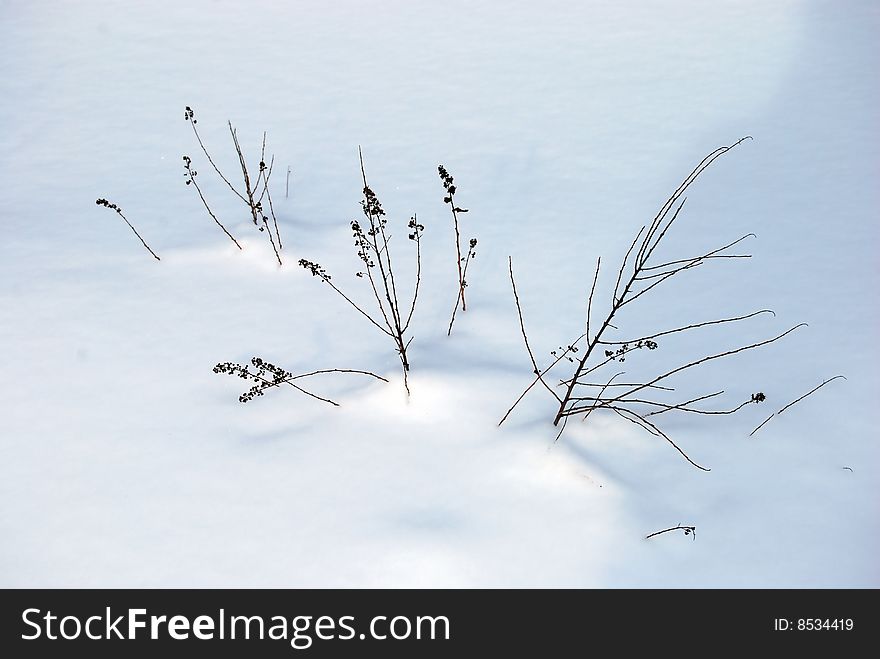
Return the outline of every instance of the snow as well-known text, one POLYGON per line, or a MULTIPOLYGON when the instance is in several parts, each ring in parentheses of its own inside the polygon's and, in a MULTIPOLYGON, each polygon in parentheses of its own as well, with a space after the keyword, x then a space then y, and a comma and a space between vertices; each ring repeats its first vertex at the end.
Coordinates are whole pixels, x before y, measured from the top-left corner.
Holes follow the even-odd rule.
MULTIPOLYGON (((874 49, 880 14, 872 2, 635 2, 375 3, 89 2, 4 4, 0 10, 0 171, 4 185, 0 253, 0 401, 0 585, 7 587, 129 586, 504 587, 880 587, 876 420, 878 345, 878 85, 874 49), (650 355, 661 366, 768 337, 802 321, 810 324, 784 340, 678 380, 684 390, 725 390, 733 404, 763 390, 769 401, 721 419, 669 418, 663 427, 709 474, 691 468, 671 446, 614 417, 596 414, 555 441, 554 400, 536 388, 500 429, 496 423, 531 379, 508 280, 507 257, 512 255, 529 338, 540 359, 581 333, 595 258, 609 264, 596 294, 607 303, 615 269, 634 235, 704 155, 745 135, 755 137, 720 159, 695 185, 667 247, 670 258, 717 246, 752 231, 751 261, 713 264, 645 300, 620 322, 633 333, 769 308, 778 315, 666 342, 650 355), (343 288, 368 304, 347 225, 360 208, 359 144, 372 185, 399 231, 414 211, 424 225, 423 285, 410 348, 412 398, 406 400, 392 344, 296 262, 301 257, 322 263, 343 288), (235 171, 226 119, 237 127, 246 155, 256 156, 263 129, 276 159, 273 193, 286 249, 281 269, 236 199, 213 178, 183 117, 184 105, 194 107, 202 135, 223 170, 235 171), (213 364, 257 355, 297 372, 330 367, 373 369, 392 383, 328 377, 314 388, 342 403, 338 409, 281 389, 242 406, 243 382, 211 373, 213 364), (456 178, 465 236, 480 240, 469 272, 468 309, 444 335, 456 293, 451 220, 435 169, 442 162, 456 178), (208 199, 245 248, 241 252, 217 229, 183 179, 182 154, 192 155, 208 199), (764 417, 838 372, 846 375, 770 422, 752 439, 747 435, 764 417), (100 196, 117 203, 162 260, 154 261, 115 214, 93 203, 100 196), (645 540, 647 534, 679 523, 696 526, 696 539, 672 533, 645 540), (287 165, 293 169, 291 198, 282 193, 287 165)), ((412 280, 411 245, 394 244, 402 279, 412 280)))

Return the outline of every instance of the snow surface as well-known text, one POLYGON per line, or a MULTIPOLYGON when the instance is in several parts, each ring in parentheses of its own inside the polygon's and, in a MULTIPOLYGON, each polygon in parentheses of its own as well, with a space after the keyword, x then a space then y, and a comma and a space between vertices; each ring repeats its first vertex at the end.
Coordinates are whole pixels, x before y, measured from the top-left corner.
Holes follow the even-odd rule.
MULTIPOLYGON (((880 17, 874 2, 350 2, 11 2, 0 4, 0 178, 4 183, 0 264, 2 436, 0 440, 0 586, 880 587, 878 500, 878 164, 876 39, 880 17), (581 332, 595 257, 617 264, 635 234, 704 154, 747 134, 755 137, 722 158, 695 185, 667 247, 670 259, 754 232, 751 261, 715 263, 635 305, 620 329, 630 334, 770 307, 778 315, 666 342, 649 359, 673 365, 698 353, 756 341, 804 320, 811 325, 779 343, 681 379, 684 390, 724 390, 734 404, 760 389, 769 399, 731 419, 671 418, 663 426, 710 474, 692 468, 667 444, 614 417, 595 415, 554 442, 554 401, 536 389, 501 429, 496 422, 531 379, 505 269, 512 254, 531 341, 541 357, 581 332), (347 225, 359 212, 358 144, 363 147, 370 181, 395 223, 416 212, 424 225, 424 291, 415 320, 411 401, 406 400, 390 343, 295 262, 303 257, 318 261, 347 289, 367 301, 347 225), (224 122, 234 121, 247 153, 255 155, 263 129, 278 160, 273 191, 286 245, 281 269, 228 190, 213 179, 182 116, 185 104, 195 108, 203 136, 224 169, 236 166, 224 122), (314 387, 343 403, 338 409, 281 389, 241 406, 242 382, 210 372, 216 361, 245 361, 255 354, 297 371, 331 367, 368 368, 388 375, 392 384, 332 378, 314 387), (456 178, 465 234, 481 241, 470 274, 469 307, 448 339, 444 330, 456 291, 451 224, 436 171, 442 162, 456 178), (246 245, 241 253, 218 231, 184 182, 181 155, 192 155, 217 213, 246 245), (768 414, 838 372, 847 375, 771 422, 751 440, 747 433, 768 414), (154 262, 115 214, 94 204, 98 196, 118 203, 163 261, 154 262), (697 526, 695 541, 680 534, 644 535, 680 523, 697 526), (292 197, 282 195, 286 165, 293 169, 292 197)), ((402 274, 412 270, 403 241, 394 252, 402 274)), ((610 266, 598 289, 607 304, 610 266)))

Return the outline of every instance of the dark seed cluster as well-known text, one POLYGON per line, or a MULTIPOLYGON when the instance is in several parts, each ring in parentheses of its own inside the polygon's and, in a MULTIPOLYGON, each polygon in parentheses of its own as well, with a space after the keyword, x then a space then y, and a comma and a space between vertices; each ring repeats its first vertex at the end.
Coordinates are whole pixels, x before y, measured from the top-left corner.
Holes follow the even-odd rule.
POLYGON ((212 369, 215 374, 226 374, 256 383, 250 389, 239 396, 239 402, 246 403, 258 396, 264 395, 265 390, 279 385, 293 377, 293 374, 284 369, 257 357, 253 357, 249 366, 231 362, 219 363, 212 369), (253 367, 253 372, 249 369, 253 367))
POLYGON ((569 356, 569 353, 576 353, 580 350, 576 345, 572 344, 565 347, 560 346, 555 350, 551 351, 550 354, 555 357, 559 356, 561 351, 561 356, 567 359, 568 361, 573 363, 574 361, 573 357, 569 356))
MULTIPOLYGON (((469 248, 468 252, 465 257, 462 257, 462 262, 466 264, 470 261, 469 260, 476 257, 475 249, 477 245, 477 238, 471 238, 469 242, 469 248)), ((461 285, 466 288, 467 282, 463 280, 461 285)))
POLYGON ((259 200, 252 203, 254 212, 252 215, 252 221, 259 231, 263 232, 268 225, 269 217, 264 213, 262 204, 259 200), (264 225, 260 225, 257 219, 257 215, 262 221, 264 225))
POLYGON ((764 402, 767 398, 763 392, 758 392, 751 395, 751 402, 758 403, 764 402))
POLYGON ((192 160, 188 155, 184 155, 182 159, 184 163, 185 172, 184 176, 186 185, 190 185, 194 182, 193 180, 198 174, 196 170, 192 169, 192 160))
POLYGON ((364 262, 367 268, 373 268, 376 264, 371 257, 371 250, 374 249, 368 237, 373 237, 377 234, 377 229, 371 228, 365 233, 362 227, 358 221, 352 221, 351 226, 358 257, 364 262))
POLYGON ((447 194, 444 198, 444 203, 453 204, 453 196, 455 193, 456 189, 453 178, 442 164, 438 166, 438 172, 445 190, 446 190, 447 194))
MULTIPOLYGON (((369 186, 365 186, 363 190, 364 198, 361 202, 364 215, 369 219, 377 221, 379 227, 384 228, 387 222, 384 211, 379 200, 369 186)), ((372 231, 376 231, 375 227, 372 231)), ((369 235, 376 235, 374 233, 369 235)))
POLYGON ((419 223, 414 215, 410 220, 407 226, 415 231, 407 235, 410 240, 418 241, 424 231, 425 226, 419 223))
POLYGON ((185 120, 193 123, 194 124, 198 122, 194 118, 194 112, 190 106, 185 106, 185 120))
POLYGON ((446 194, 443 199, 444 203, 451 204, 453 207, 453 211, 457 213, 467 213, 469 209, 465 209, 454 205, 454 195, 457 189, 454 183, 454 179, 449 173, 447 169, 442 165, 438 165, 438 172, 446 194))
POLYGON ((114 203, 109 202, 108 200, 103 198, 96 199, 96 204, 102 206, 109 208, 116 211, 116 212, 121 214, 121 208, 114 203))
POLYGON ((301 258, 298 263, 300 266, 310 271, 313 276, 317 276, 326 281, 330 281, 331 275, 327 274, 324 268, 318 264, 301 258))
POLYGON ((654 350, 658 347, 657 343, 651 340, 640 340, 632 344, 626 343, 622 344, 617 350, 606 350, 604 354, 609 358, 613 358, 620 362, 624 362, 626 353, 632 350, 646 348, 649 350, 654 350))

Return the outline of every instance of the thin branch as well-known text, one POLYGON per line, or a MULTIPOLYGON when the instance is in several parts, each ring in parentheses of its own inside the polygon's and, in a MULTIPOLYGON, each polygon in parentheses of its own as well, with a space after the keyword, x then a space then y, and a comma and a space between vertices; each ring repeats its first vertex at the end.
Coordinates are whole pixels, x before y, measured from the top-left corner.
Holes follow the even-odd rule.
POLYGON ((588 344, 590 341, 589 335, 590 333, 590 326, 592 310, 592 304, 601 264, 601 256, 598 258, 593 281, 588 299, 586 325, 586 329, 585 336, 588 344))
POLYGON ((324 279, 328 284, 354 308, 365 317, 382 332, 391 336, 393 336, 393 334, 378 324, 372 317, 353 301, 348 296, 332 283, 329 279, 324 279))
POLYGON ((340 407, 340 404, 330 399, 319 396, 291 382, 287 382, 292 386, 299 391, 307 395, 316 399, 330 404, 337 407, 340 407))
MULTIPOLYGON (((617 402, 622 403, 643 405, 662 408, 643 415, 646 417, 670 411, 680 411, 690 413, 706 415, 729 415, 737 412, 747 405, 758 401, 752 399, 745 401, 733 408, 725 410, 704 410, 686 407, 690 403, 720 395, 723 391, 694 399, 690 401, 674 405, 647 399, 638 399, 630 398, 617 402)), ((586 411, 588 415, 593 409, 600 409, 611 405, 612 399, 601 398, 601 394, 596 397, 583 397, 571 400, 588 401, 594 401, 594 405, 580 409, 571 409, 570 414, 586 411)))
MULTIPOLYGON (((611 399, 602 399, 600 394, 599 396, 573 397, 572 400, 583 401, 595 401, 591 407, 606 407, 613 403, 637 403, 650 405, 664 408, 664 409, 645 414, 646 417, 663 412, 681 408, 688 405, 704 400, 722 395, 724 391, 720 391, 698 397, 675 405, 671 405, 657 401, 651 401, 643 399, 636 399, 628 398, 623 400, 611 399)), ((585 408, 578 409, 572 408, 570 414, 576 414, 587 410, 585 408)), ((641 386, 639 385, 629 385, 632 386, 641 386)), ((623 386, 621 385, 612 385, 615 386, 623 386)))
MULTIPOLYGON (((684 197, 672 217, 660 233, 654 242, 654 245, 651 247, 644 253, 643 258, 639 263, 638 269, 641 269, 650 257, 653 251, 662 240, 678 216, 688 198, 684 197)), ((650 241, 650 237, 646 238, 646 246, 650 241)))
POLYGON ((512 257, 509 256, 509 274, 516 305, 521 331, 524 341, 525 346, 532 364, 534 373, 538 378, 543 386, 562 404, 562 400, 550 386, 544 381, 529 343, 523 320, 522 310, 515 282, 512 264, 512 257))
MULTIPOLYGON (((720 147, 705 157, 700 162, 685 179, 661 207, 654 219, 638 256, 642 265, 650 255, 649 251, 650 239, 671 208, 683 194, 696 180, 716 159, 739 145, 746 140, 750 140, 752 136, 744 136, 731 145, 720 147)), ((654 247, 650 247, 651 252, 656 246, 656 242, 654 247)))
MULTIPOLYGON (((619 376, 625 374, 622 372, 618 372, 610 378, 606 384, 600 389, 598 396, 601 397, 605 391, 613 382, 619 376)), ((583 421, 586 421, 592 412, 596 408, 593 406, 587 410, 585 415, 583 421)))
MULTIPOLYGON (((650 271, 664 268, 673 265, 690 262, 694 259, 679 259, 666 262, 653 266, 645 266, 639 269, 642 271, 650 271)), ((722 259, 751 258, 751 255, 741 254, 734 255, 708 255, 702 256, 703 260, 722 259)), ((751 237, 755 237, 755 234, 747 234, 751 237)), ((660 275, 652 275, 656 277, 660 275)))
MULTIPOLYGON (((467 269, 474 251, 474 247, 476 244, 476 239, 472 239, 471 242, 468 253, 464 261, 464 265, 462 271, 463 280, 460 280, 466 284, 467 269)), ((451 316, 450 322, 448 327, 447 336, 450 336, 459 306, 462 301, 461 296, 457 296, 456 301, 451 316)), ((465 311, 464 306, 461 311, 465 311)))
POLYGON ((331 369, 323 369, 297 375, 289 379, 294 380, 322 374, 339 373, 360 374, 372 377, 387 383, 388 379, 369 371, 354 369, 344 369, 335 368, 331 369))
POLYGON ((667 372, 657 377, 645 384, 634 388, 614 399, 612 402, 618 402, 636 392, 680 372, 707 362, 767 345, 779 340, 801 327, 807 326, 807 323, 801 323, 772 338, 742 347, 715 354, 696 360, 667 372))
POLYGON ((192 184, 207 211, 213 220, 241 251, 242 247, 235 238, 218 219, 209 206, 207 201, 201 189, 196 180, 197 172, 191 169, 191 159, 187 156, 183 156, 184 166, 186 171, 187 185, 192 184))
MULTIPOLYGON (((594 387, 631 387, 638 386, 643 383, 616 383, 612 384, 592 383, 587 383, 579 382, 579 386, 594 387)), ((669 391, 675 391, 675 388, 655 385, 652 385, 647 388, 669 391)), ((583 400, 583 398, 573 397, 572 400, 583 400)))
POLYGON ((635 339, 627 341, 598 341, 602 345, 618 345, 631 344, 654 339, 659 337, 712 325, 734 322, 748 319, 764 313, 770 313, 775 317, 776 314, 772 310, 764 309, 742 316, 698 323, 660 332, 635 339))
POLYGON ((618 306, 618 301, 624 296, 618 296, 618 291, 625 268, 630 255, 636 244, 639 238, 645 230, 645 226, 642 226, 626 253, 620 267, 614 289, 613 298, 614 306, 618 306))
POLYGON ((628 409, 624 408, 615 407, 611 409, 619 410, 622 414, 628 414, 639 418, 639 420, 653 430, 656 434, 664 439, 684 457, 690 464, 699 469, 707 472, 712 470, 696 463, 667 435, 662 430, 642 416, 628 409))
MULTIPOLYGON (((460 300, 463 312, 466 311, 465 286, 465 280, 462 266, 461 247, 461 237, 458 218, 457 208, 455 203, 454 196, 456 189, 453 182, 453 178, 448 172, 443 165, 439 165, 438 170, 442 183, 446 192, 444 202, 449 204, 452 212, 455 236, 456 260, 458 273, 459 287, 458 296, 460 300)), ((450 324, 450 332, 455 313, 458 307, 457 301, 453 314, 453 320, 450 324)))
POLYGON ((781 414, 789 408, 801 401, 829 383, 837 379, 842 379, 846 380, 846 377, 842 375, 838 375, 826 380, 808 392, 786 405, 778 411, 772 414, 751 432, 749 436, 753 436, 761 428, 775 416, 777 416, 781 414))
POLYGON ((157 260, 161 260, 159 256, 152 250, 132 224, 127 219, 120 208, 116 204, 112 203, 105 199, 100 198, 96 200, 96 204, 109 208, 115 211, 124 221, 137 237, 150 254, 157 260))
POLYGON ((650 416, 663 413, 672 410, 678 409, 681 407, 705 400, 716 397, 723 394, 724 390, 700 396, 681 403, 678 405, 668 407, 668 409, 656 410, 645 415, 646 416, 650 416))
POLYGON ((412 299, 412 304, 403 328, 404 333, 408 330, 415 310, 419 292, 421 277, 421 264, 420 241, 421 229, 417 219, 417 214, 414 214, 409 227, 415 230, 410 236, 412 240, 416 243, 416 270, 415 287, 412 299))
POLYGON ((549 366, 539 373, 528 387, 524 390, 498 423, 500 427, 508 417, 533 387, 540 382, 542 377, 546 374, 566 357, 571 351, 571 347, 587 335, 583 334, 568 345, 570 346, 556 358, 549 366))
MULTIPOLYGON (((258 200, 259 205, 265 195, 269 204, 270 214, 272 218, 273 222, 279 250, 283 249, 278 222, 274 211, 274 207, 269 189, 269 180, 273 171, 275 158, 273 154, 267 169, 265 165, 264 156, 261 156, 261 174, 264 169, 265 173, 263 180, 263 190, 258 200)), ((263 146, 263 153, 265 150, 265 142, 266 134, 264 131, 263 146)))
POLYGON ((384 328, 331 281, 331 277, 326 272, 319 264, 301 258, 298 265, 310 271, 312 275, 318 277, 327 284, 356 310, 381 331, 389 336, 394 336, 389 330, 384 328))
MULTIPOLYGON (((750 233, 745 235, 734 241, 724 246, 702 255, 689 260, 687 265, 681 266, 671 271, 664 273, 658 280, 637 293, 633 296, 621 302, 619 306, 621 307, 634 301, 667 279, 681 272, 700 265, 707 257, 715 255, 735 245, 749 237, 753 237, 755 235, 750 233)), ((639 271, 637 270, 632 281, 637 281, 639 271)))

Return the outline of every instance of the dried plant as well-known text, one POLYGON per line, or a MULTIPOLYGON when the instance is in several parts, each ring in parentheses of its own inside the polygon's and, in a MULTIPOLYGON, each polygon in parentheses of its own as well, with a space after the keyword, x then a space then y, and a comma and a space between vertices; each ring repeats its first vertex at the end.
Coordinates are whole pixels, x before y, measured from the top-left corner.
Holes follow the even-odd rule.
POLYGON ((608 329, 619 329, 615 324, 618 313, 676 275, 719 260, 750 258, 749 254, 733 254, 728 251, 753 234, 747 234, 723 246, 698 255, 659 262, 652 258, 680 213, 686 200, 684 194, 699 176, 718 158, 749 138, 743 138, 734 144, 717 149, 704 158, 667 200, 650 224, 641 228, 626 253, 618 270, 609 306, 598 325, 592 322, 594 297, 602 259, 597 260, 586 308, 586 332, 565 347, 551 353, 554 358, 547 367, 540 369, 529 344, 510 260, 510 277, 520 322, 520 328, 535 375, 534 380, 501 419, 502 424, 526 394, 539 382, 559 404, 552 423, 560 428, 557 440, 561 435, 569 418, 579 416, 586 420, 596 410, 609 411, 668 442, 693 466, 708 471, 690 458, 650 417, 671 412, 678 412, 702 415, 730 415, 749 405, 763 402, 766 396, 761 392, 753 394, 746 400, 726 408, 708 409, 697 404, 722 395, 725 391, 714 391, 682 401, 668 398, 674 389, 666 385, 671 378, 707 363, 776 342, 803 325, 797 325, 769 339, 695 358, 680 366, 629 382, 619 381, 624 372, 602 375, 602 368, 625 361, 628 355, 640 350, 655 351, 659 345, 656 339, 684 333, 710 326, 741 322, 772 311, 764 309, 743 315, 687 324, 663 331, 650 331, 626 340, 610 340, 605 336, 608 329), (546 378, 551 369, 564 362, 572 364, 574 372, 551 387, 546 378), (582 338, 586 342, 583 351, 577 345, 582 338))
MULTIPOLYGON (((231 138, 241 167, 242 186, 241 190, 235 187, 214 162, 203 141, 196 126, 197 120, 191 107, 187 106, 185 110, 185 119, 190 125, 202 151, 214 170, 226 185, 247 208, 254 226, 267 236, 279 265, 282 264, 280 253, 282 245, 277 219, 275 215, 269 185, 270 178, 274 167, 274 155, 266 164, 266 132, 263 133, 260 158, 256 177, 252 176, 241 148, 236 131, 231 122, 227 122, 231 138), (268 207, 268 215, 264 206, 264 199, 268 207)), ((240 250, 242 246, 220 221, 210 207, 204 194, 197 181, 198 172, 192 167, 192 160, 189 156, 183 155, 185 184, 192 185, 197 192, 202 203, 213 220, 240 250)))
POLYGON ((451 335, 459 305, 464 313, 467 308, 465 290, 468 284, 466 279, 468 266, 472 258, 476 257, 477 238, 471 238, 468 243, 468 250, 466 255, 462 257, 461 233, 459 223, 459 213, 467 213, 469 210, 457 206, 454 198, 457 190, 453 178, 442 164, 438 166, 438 172, 445 191, 444 202, 449 205, 452 213, 455 238, 456 258, 458 277, 458 289, 448 329, 447 336, 451 335))
POLYGON ((405 387, 409 395, 408 375, 410 364, 407 353, 412 337, 406 338, 416 308, 421 278, 421 262, 420 241, 424 228, 413 214, 408 224, 410 231, 408 238, 415 243, 416 255, 416 270, 411 303, 404 304, 398 293, 390 245, 392 237, 385 212, 379 200, 367 182, 362 154, 359 149, 360 166, 364 185, 361 206, 364 220, 350 222, 358 257, 364 263, 364 269, 356 273, 356 277, 368 281, 378 312, 377 316, 372 315, 334 284, 331 277, 320 264, 301 258, 298 264, 328 285, 373 325, 392 339, 402 367, 405 387))
POLYGON ((123 220, 134 233, 147 250, 156 260, 160 260, 160 258, 149 246, 134 227, 125 216, 120 208, 114 203, 109 202, 107 199, 101 198, 96 200, 96 204, 114 210, 123 220))
POLYGON ((356 374, 365 375, 386 382, 386 379, 372 372, 352 369, 324 369, 296 375, 258 357, 253 357, 249 365, 244 365, 232 362, 218 363, 213 369, 214 373, 235 376, 254 384, 251 388, 239 396, 239 402, 246 403, 259 396, 263 396, 266 390, 286 384, 306 395, 321 401, 336 406, 340 406, 336 401, 318 395, 306 389, 296 382, 319 375, 334 374, 356 374))

